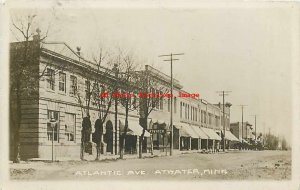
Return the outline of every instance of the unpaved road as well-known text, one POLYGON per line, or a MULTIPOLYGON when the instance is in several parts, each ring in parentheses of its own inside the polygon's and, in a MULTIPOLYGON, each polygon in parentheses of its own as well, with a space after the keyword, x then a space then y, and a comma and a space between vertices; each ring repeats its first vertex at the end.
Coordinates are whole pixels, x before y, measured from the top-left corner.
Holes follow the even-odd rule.
POLYGON ((50 163, 40 162, 29 162, 17 164, 10 164, 10 170, 11 178, 21 180, 35 179, 46 180, 63 180, 67 179, 72 180, 116 180, 120 179, 145 180, 153 179, 164 180, 212 180, 216 179, 223 180, 259 180, 263 179, 278 180, 284 180, 291 179, 291 151, 238 151, 229 153, 209 154, 191 153, 164 157, 160 157, 140 159, 135 159, 108 161, 74 161, 50 163))

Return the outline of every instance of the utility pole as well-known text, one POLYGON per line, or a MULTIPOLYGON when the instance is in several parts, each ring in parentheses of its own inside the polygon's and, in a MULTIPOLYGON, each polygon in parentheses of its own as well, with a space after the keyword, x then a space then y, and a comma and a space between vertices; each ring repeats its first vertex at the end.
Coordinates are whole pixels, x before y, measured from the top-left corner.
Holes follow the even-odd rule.
MULTIPOLYGON (((114 100, 115 108, 115 115, 114 113, 115 119, 115 145, 114 149, 115 147, 115 155, 118 155, 118 133, 117 135, 118 127, 118 100, 116 96, 114 100)), ((118 80, 119 72, 118 65, 116 64, 114 64, 114 68, 113 69, 115 76, 115 89, 114 89, 116 93, 118 90, 118 86, 117 86, 119 81, 118 80)))
POLYGON ((256 114, 254 115, 250 115, 255 117, 255 143, 257 139, 257 132, 256 128, 257 130, 256 125, 256 119, 257 115, 256 114))
POLYGON ((173 61, 180 60, 178 59, 174 59, 173 56, 180 55, 184 55, 184 53, 179 53, 175 54, 171 53, 172 54, 164 55, 159 55, 159 57, 170 57, 170 59, 166 60, 163 61, 170 61, 171 69, 170 67, 171 71, 171 107, 170 112, 171 110, 170 119, 171 133, 170 138, 171 136, 170 141, 171 141, 170 144, 170 156, 174 155, 173 154, 173 61))
MULTIPOLYGON (((246 105, 238 105, 241 106, 242 110, 242 147, 244 145, 243 132, 244 125, 243 127, 244 124, 243 119, 243 111, 245 106, 248 106, 246 105)), ((246 127, 247 129, 247 126, 246 127)))
POLYGON ((226 129, 225 124, 225 95, 229 95, 228 93, 232 91, 226 91, 222 90, 224 91, 217 91, 217 94, 218 92, 220 96, 223 96, 223 138, 222 136, 223 144, 223 152, 225 152, 225 144, 226 146, 225 139, 225 133, 226 129))

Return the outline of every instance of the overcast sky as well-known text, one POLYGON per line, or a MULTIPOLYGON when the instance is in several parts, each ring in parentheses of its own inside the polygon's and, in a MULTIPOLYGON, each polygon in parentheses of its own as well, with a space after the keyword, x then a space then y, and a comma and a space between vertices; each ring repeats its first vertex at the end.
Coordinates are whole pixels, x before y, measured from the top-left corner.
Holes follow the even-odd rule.
POLYGON ((107 50, 117 47, 133 50, 142 60, 147 60, 147 64, 153 64, 168 75, 170 71, 170 64, 157 56, 161 54, 178 53, 186 54, 177 58, 181 60, 174 63, 174 75, 181 83, 186 91, 193 93, 200 93, 202 98, 212 103, 217 103, 223 99, 214 91, 223 90, 233 91, 225 99, 233 104, 231 111, 231 121, 241 121, 241 108, 237 105, 244 104, 248 105, 244 110, 244 120, 254 124, 254 118, 249 115, 257 114, 257 127, 259 131, 269 131, 290 138, 291 134, 292 97, 291 86, 292 41, 293 29, 292 7, 272 8, 236 8, 225 7, 221 8, 175 9, 168 8, 146 9, 55 9, 21 11, 12 12, 14 16, 25 15, 29 13, 37 14, 41 29, 45 31, 47 23, 51 22, 51 29, 47 41, 61 41, 65 42, 75 49, 79 45, 84 55, 89 58, 100 42, 107 50))

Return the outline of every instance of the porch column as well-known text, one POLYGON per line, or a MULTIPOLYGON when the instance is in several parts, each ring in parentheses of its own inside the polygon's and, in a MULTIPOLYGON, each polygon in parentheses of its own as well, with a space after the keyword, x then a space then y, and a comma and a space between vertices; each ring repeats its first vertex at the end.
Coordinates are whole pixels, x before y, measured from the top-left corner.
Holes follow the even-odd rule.
POLYGON ((199 140, 199 149, 201 150, 202 149, 201 146, 201 137, 199 140))
POLYGON ((212 150, 214 153, 215 147, 215 140, 213 140, 212 150))
POLYGON ((208 138, 207 140, 207 145, 206 150, 208 150, 209 140, 208 138))
POLYGON ((180 134, 179 136, 179 142, 178 140, 179 144, 179 152, 181 149, 181 143, 180 134))
POLYGON ((113 154, 114 154, 118 155, 119 153, 119 147, 120 149, 119 144, 119 129, 118 127, 116 132, 114 127, 113 130, 114 128, 113 135, 113 154), (117 140, 116 138, 117 136, 117 140))
POLYGON ((190 136, 189 140, 190 144, 189 142, 189 150, 191 150, 191 142, 192 138, 190 136))
POLYGON ((138 156, 139 153, 139 137, 140 136, 136 135, 136 141, 137 139, 136 144, 136 150, 138 156))

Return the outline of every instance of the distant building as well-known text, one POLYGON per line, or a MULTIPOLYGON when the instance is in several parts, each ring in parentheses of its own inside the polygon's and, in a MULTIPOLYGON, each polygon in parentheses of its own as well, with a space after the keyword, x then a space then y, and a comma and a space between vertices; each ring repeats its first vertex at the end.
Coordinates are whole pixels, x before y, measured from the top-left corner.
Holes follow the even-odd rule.
POLYGON ((230 129, 234 136, 237 137, 242 143, 242 139, 243 139, 248 142, 250 142, 254 140, 255 138, 254 132, 252 126, 249 122, 245 121, 244 123, 243 121, 243 128, 242 126, 242 122, 238 122, 232 123, 230 125, 230 129))

